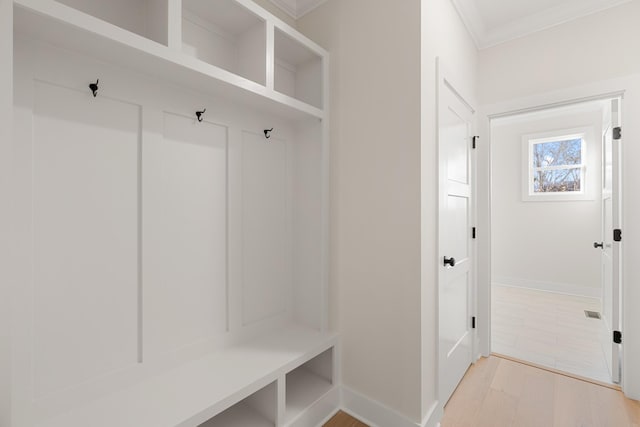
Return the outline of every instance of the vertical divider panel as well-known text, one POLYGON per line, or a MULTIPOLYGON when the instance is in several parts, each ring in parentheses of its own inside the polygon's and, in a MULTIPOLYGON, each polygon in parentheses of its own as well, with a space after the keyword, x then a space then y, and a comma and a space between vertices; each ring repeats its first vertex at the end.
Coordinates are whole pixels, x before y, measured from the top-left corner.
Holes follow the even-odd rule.
MULTIPOLYGON (((316 142, 322 145, 321 154, 321 182, 322 192, 321 201, 322 205, 321 214, 321 292, 322 296, 321 309, 322 313, 321 318, 321 332, 329 332, 329 297, 330 248, 330 196, 331 187, 330 176, 330 164, 331 160, 330 143, 330 118, 329 109, 331 101, 330 96, 330 58, 327 52, 323 57, 322 65, 323 69, 322 79, 324 108, 327 113, 320 125, 320 132, 316 142)), ((339 356, 335 356, 336 360, 340 360, 339 356)), ((335 367, 340 363, 334 363, 335 367)), ((340 376, 334 376, 339 380, 340 376)))
MULTIPOLYGON (((33 272, 32 265, 33 239, 32 217, 33 201, 31 195, 33 184, 33 114, 35 91, 33 71, 36 67, 35 55, 26 53, 24 49, 16 49, 14 55, 16 73, 13 78, 14 107, 13 109, 12 156, 6 158, 11 160, 13 167, 6 170, 11 173, 11 182, 14 187, 11 193, 11 200, 14 211, 12 230, 16 237, 15 241, 16 245, 12 249, 13 260, 16 274, 15 282, 12 287, 12 297, 11 324, 18 326, 12 328, 11 343, 11 380, 7 383, 12 386, 10 400, 13 420, 28 425, 35 425, 35 413, 34 406, 35 386, 33 360, 35 341, 34 321, 35 315, 33 272)), ((16 39, 16 46, 29 45, 16 39)), ((7 119, 12 119, 10 114, 7 119)))
POLYGON ((267 51, 266 56, 266 87, 271 90, 274 90, 275 68, 275 27, 272 21, 267 20, 266 24, 267 30, 267 39, 266 47, 267 51))
MULTIPOLYGON (((11 190, 8 183, 11 182, 9 175, 12 165, 10 158, 12 141, 13 97, 13 2, 9 0, 0 0, 0 56, 3 60, 0 65, 0 199, 10 201, 9 205, 13 208, 11 190)), ((10 308, 11 294, 10 283, 14 283, 16 265, 11 261, 6 264, 9 268, 3 268, 0 272, 0 425, 10 426, 11 412, 11 340, 10 336, 11 312, 10 308)), ((8 209, 3 209, 0 213, 0 235, 5 236, 0 243, 0 257, 5 261, 14 259, 14 234, 12 218, 13 209, 10 214, 8 209)))
POLYGON ((168 17, 167 21, 168 29, 168 47, 175 50, 180 51, 182 48, 182 0, 168 0, 168 17))
POLYGON ((277 415, 276 426, 280 427, 284 425, 285 421, 286 413, 286 375, 280 375, 277 381, 277 415))

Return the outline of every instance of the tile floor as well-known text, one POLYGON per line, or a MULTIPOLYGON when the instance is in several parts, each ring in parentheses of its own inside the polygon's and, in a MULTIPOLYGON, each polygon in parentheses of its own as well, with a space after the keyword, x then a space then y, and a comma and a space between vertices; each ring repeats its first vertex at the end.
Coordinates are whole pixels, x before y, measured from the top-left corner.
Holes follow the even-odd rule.
POLYGON ((603 321, 586 317, 583 310, 601 311, 599 299, 558 294, 521 288, 510 287, 494 284, 492 288, 492 351, 497 353, 604 382, 611 383, 610 377, 601 344, 601 337, 604 332, 603 321))

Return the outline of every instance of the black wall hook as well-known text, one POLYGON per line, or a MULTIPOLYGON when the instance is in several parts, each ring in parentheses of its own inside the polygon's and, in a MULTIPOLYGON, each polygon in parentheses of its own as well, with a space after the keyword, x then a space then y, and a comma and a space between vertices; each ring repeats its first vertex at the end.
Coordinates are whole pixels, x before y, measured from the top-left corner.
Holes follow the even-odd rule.
POLYGON ((99 87, 98 88, 99 79, 96 79, 98 80, 94 83, 89 84, 89 87, 92 92, 93 96, 96 98, 99 87))
POLYGON ((203 120, 203 116, 206 111, 206 108, 201 111, 196 111, 196 115, 198 122, 202 122, 203 120))
POLYGON ((268 139, 272 136, 270 134, 273 130, 273 128, 269 129, 265 129, 264 132, 266 138, 268 139))

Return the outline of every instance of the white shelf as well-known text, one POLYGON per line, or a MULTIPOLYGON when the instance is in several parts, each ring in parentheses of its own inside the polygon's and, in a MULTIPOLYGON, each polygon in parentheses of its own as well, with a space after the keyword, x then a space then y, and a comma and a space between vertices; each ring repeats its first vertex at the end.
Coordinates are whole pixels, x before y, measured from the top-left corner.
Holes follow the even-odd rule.
POLYGON ((103 20, 164 45, 168 45, 168 4, 168 0, 111 0, 107 2, 100 0, 55 0, 61 3, 103 20))
POLYGON ((199 427, 275 427, 274 423, 259 413, 247 403, 243 401, 235 405, 216 416, 210 420, 200 425, 199 427))
POLYGON ((289 424, 296 418, 332 389, 332 385, 330 381, 302 367, 300 367, 287 375, 286 384, 286 407, 285 424, 289 424))
MULTIPOLYGON (((335 345, 336 335, 325 334, 292 325, 258 339, 220 351, 148 379, 114 394, 102 398, 52 419, 40 420, 37 427, 156 427, 197 426, 273 382, 308 359, 335 345)), ((312 390, 319 389, 313 385, 312 390)))
POLYGON ((301 119, 312 117, 324 119, 324 111, 317 107, 281 94, 265 86, 213 65, 113 24, 52 0, 15 0, 15 17, 14 24, 17 33, 29 38, 34 38, 119 66, 159 78, 167 82, 208 94, 238 102, 251 108, 270 112, 288 119, 301 119))
POLYGON ((279 92, 319 108, 323 108, 323 86, 322 81, 323 69, 322 56, 310 49, 288 34, 276 28, 275 33, 275 90, 279 92))
POLYGON ((266 85, 266 55, 267 49, 265 20, 250 11, 233 0, 217 0, 213 6, 209 0, 182 0, 182 51, 187 54, 263 85, 266 85))
POLYGON ((218 415, 209 421, 202 424, 198 427, 274 427, 274 423, 259 414, 247 404, 243 402, 235 405, 229 409, 218 415))

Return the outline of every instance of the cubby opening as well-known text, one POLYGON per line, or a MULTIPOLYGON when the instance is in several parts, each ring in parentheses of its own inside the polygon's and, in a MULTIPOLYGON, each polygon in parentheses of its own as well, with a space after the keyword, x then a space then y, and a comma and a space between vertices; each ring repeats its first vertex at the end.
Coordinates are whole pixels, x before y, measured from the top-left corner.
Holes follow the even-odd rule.
POLYGON ((275 427, 277 415, 277 387, 275 382, 261 389, 200 425, 199 427, 275 427))
POLYGON ((289 423, 310 407, 332 389, 333 384, 334 358, 334 348, 332 347, 290 372, 286 376, 286 383, 285 424, 289 423))
POLYGON ((182 0, 182 48, 183 52, 196 58, 263 85, 266 85, 266 24, 264 20, 233 0, 218 0, 214 2, 206 0, 182 0))
POLYGON ((319 108, 323 108, 323 70, 322 57, 298 41, 289 36, 280 30, 276 29, 275 34, 275 71, 274 78, 275 90, 282 93, 319 108))
POLYGON ((168 45, 168 0, 112 0, 108 1, 98 0, 57 0, 61 3, 85 13, 164 45, 168 45))

